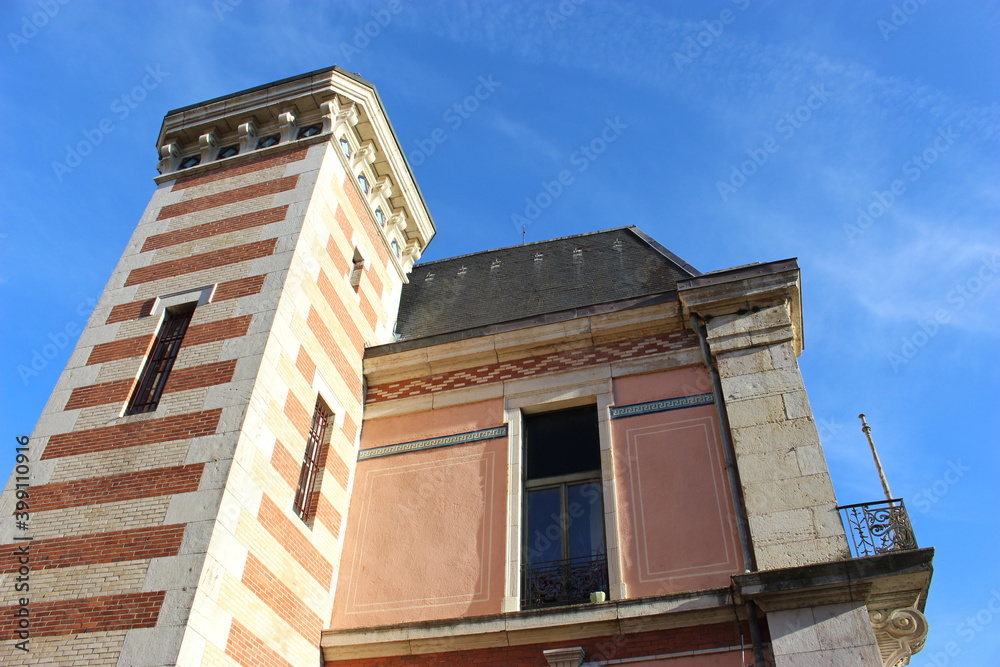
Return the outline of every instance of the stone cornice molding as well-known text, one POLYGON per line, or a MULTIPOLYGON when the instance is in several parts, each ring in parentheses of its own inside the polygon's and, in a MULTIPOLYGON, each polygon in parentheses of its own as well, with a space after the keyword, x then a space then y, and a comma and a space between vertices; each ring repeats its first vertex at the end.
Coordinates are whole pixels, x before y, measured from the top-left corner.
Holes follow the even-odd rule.
MULTIPOLYGON (((404 211, 409 223, 403 246, 414 240, 422 251, 436 234, 434 224, 375 88, 360 78, 336 67, 332 67, 172 111, 164 119, 156 146, 161 147, 160 162, 161 168, 176 170, 179 156, 195 153, 202 153, 202 164, 183 172, 167 171, 154 179, 159 184, 184 175, 202 173, 225 161, 213 160, 216 145, 232 136, 234 144, 245 136, 241 130, 252 127, 259 136, 280 131, 281 143, 272 149, 282 149, 307 140, 297 138, 298 128, 322 122, 322 136, 334 143, 338 140, 337 132, 354 132, 361 147, 358 156, 391 185, 392 208, 404 211), (216 144, 207 147, 200 139, 210 133, 216 144)), ((244 151, 229 160, 239 161, 253 155, 264 155, 264 151, 244 151)))
POLYGON ((694 314, 709 322, 709 339, 715 352, 728 351, 786 340, 792 340, 796 354, 800 354, 804 347, 800 277, 800 272, 795 258, 719 271, 679 281, 676 286, 686 321, 690 326, 694 314))

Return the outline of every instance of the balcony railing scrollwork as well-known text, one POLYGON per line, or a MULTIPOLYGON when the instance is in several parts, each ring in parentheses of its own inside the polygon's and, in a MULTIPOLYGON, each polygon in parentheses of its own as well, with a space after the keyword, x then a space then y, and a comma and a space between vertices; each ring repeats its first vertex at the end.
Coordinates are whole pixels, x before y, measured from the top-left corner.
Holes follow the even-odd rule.
POLYGON ((853 557, 871 556, 891 552, 918 549, 917 542, 902 499, 841 506, 837 508, 841 513, 846 531, 850 537, 853 557))
POLYGON ((539 563, 522 566, 522 608, 527 609, 561 605, 577 604, 589 602, 591 593, 608 590, 607 560, 605 554, 539 563))

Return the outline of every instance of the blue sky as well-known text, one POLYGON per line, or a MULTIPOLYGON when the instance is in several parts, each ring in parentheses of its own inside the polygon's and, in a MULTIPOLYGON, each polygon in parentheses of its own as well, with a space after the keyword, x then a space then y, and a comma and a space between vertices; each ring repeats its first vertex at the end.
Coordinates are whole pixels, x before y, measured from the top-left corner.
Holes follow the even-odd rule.
POLYGON ((425 260, 520 243, 522 223, 529 242, 634 223, 701 271, 797 256, 802 270, 806 349, 800 360, 841 504, 877 500, 882 494, 856 414, 867 412, 894 494, 907 500, 920 544, 938 548, 928 610, 932 631, 927 647, 912 664, 995 664, 1000 657, 1000 522, 989 504, 997 499, 997 350, 1000 345, 1000 171, 998 167, 1000 3, 994 2, 765 2, 616 2, 572 0, 530 3, 385 1, 321 3, 218 0, 131 3, 37 0, 0 4, 0 112, 4 141, 0 164, 4 206, 0 229, 0 292, 7 317, 0 333, 2 469, 11 468, 15 436, 30 432, 154 187, 157 131, 167 110, 337 63, 376 84, 439 229, 425 260))

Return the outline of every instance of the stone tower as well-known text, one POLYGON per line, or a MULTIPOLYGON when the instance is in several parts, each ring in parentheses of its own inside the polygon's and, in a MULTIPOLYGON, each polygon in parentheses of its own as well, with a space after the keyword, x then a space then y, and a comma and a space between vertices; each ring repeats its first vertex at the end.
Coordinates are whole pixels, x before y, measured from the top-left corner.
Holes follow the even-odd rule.
POLYGON ((30 593, 15 593, 17 563, 4 560, 4 601, 26 597, 31 652, 15 651, 10 664, 109 665, 234 664, 310 665, 319 663, 320 634, 329 622, 363 409, 363 349, 391 341, 400 291, 412 266, 436 231, 373 85, 335 66, 169 112, 157 140, 161 160, 156 190, 56 386, 25 452, 31 470, 27 522, 15 522, 15 477, 4 492, 1 542, 30 553, 30 593))

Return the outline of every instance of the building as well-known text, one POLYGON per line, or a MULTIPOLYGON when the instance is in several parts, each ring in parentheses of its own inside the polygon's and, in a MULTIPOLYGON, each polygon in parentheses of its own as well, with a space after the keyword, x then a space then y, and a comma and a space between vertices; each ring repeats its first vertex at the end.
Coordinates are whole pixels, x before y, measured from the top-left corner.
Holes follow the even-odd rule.
POLYGON ((702 274, 632 226, 414 265, 436 230, 373 86, 340 68, 328 68, 170 112, 160 129, 158 185, 31 438, 3 496, 2 544, 14 556, 3 562, 4 664, 349 666, 428 665, 902 665, 922 645, 933 549, 917 549, 900 501, 838 509, 797 361, 803 345, 799 270, 791 259, 702 274), (841 513, 858 543, 849 545, 841 513))

